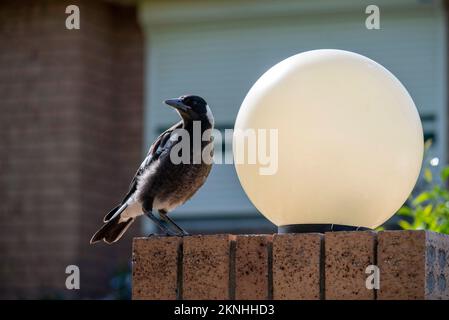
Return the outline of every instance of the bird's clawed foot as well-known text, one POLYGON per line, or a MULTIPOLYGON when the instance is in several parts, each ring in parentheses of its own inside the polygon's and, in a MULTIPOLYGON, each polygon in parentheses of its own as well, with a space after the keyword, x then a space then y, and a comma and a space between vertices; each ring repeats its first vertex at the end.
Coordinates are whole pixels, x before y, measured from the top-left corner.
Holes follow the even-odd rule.
POLYGON ((172 226, 177 232, 176 235, 182 237, 187 236, 190 234, 182 228, 177 224, 168 216, 166 212, 160 211, 160 216, 163 221, 168 225, 172 226))
MULTIPOLYGON (((147 211, 149 212, 145 212, 145 215, 152 220, 152 221, 162 232, 161 236, 162 235, 169 236, 180 236, 184 237, 190 235, 185 230, 180 227, 171 219, 164 213, 160 213, 160 219, 155 216, 151 211, 147 211), (176 232, 171 229, 170 226, 172 226, 176 231, 176 232)), ((148 237, 159 235, 157 234, 151 233, 153 234, 148 235, 148 237)))
POLYGON ((162 232, 160 233, 151 233, 147 235, 147 238, 155 237, 170 236, 178 236, 178 235, 171 232, 162 232))

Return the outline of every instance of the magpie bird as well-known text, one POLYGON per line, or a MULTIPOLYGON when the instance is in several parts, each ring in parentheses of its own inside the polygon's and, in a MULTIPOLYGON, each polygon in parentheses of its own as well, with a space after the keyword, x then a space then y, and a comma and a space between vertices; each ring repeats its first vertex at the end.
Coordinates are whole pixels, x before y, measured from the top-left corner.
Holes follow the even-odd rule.
POLYGON ((214 124, 214 118, 208 105, 203 98, 193 95, 186 95, 175 99, 164 100, 165 104, 174 108, 180 115, 181 121, 174 125, 159 136, 151 146, 147 155, 140 166, 132 180, 128 192, 120 203, 104 217, 104 224, 93 236, 90 242, 92 244, 103 240, 109 244, 118 241, 135 219, 144 214, 148 217, 167 235, 186 235, 187 233, 166 215, 171 211, 191 198, 204 183, 210 172, 212 164, 203 154, 207 154, 210 160, 213 154, 213 138, 211 134, 214 124), (187 161, 172 161, 171 151, 174 147, 182 152, 188 152, 187 161), (185 143, 184 136, 188 137, 188 151, 181 149, 180 143, 185 143), (194 128, 200 129, 201 134, 198 138, 194 133, 194 128), (153 210, 158 210, 159 218, 154 215, 153 210))

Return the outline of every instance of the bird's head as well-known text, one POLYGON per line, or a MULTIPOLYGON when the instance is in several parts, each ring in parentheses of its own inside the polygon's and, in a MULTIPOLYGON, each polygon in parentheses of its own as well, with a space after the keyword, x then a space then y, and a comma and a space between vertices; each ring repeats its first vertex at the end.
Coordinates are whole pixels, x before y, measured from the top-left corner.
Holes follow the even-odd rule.
POLYGON ((178 98, 165 100, 164 103, 176 109, 179 114, 184 121, 201 121, 209 124, 213 126, 214 120, 212 113, 206 101, 202 98, 198 96, 194 95, 185 95, 178 98))

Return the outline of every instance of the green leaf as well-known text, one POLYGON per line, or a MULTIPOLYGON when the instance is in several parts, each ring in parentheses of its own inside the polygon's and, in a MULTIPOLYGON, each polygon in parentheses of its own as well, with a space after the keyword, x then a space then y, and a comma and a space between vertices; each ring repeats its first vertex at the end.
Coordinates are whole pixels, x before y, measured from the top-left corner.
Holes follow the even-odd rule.
POLYGON ((431 183, 433 178, 431 170, 429 168, 425 168, 424 173, 424 177, 426 181, 426 182, 431 183))
POLYGON ((427 151, 429 150, 431 146, 433 141, 431 140, 433 139, 428 139, 427 141, 426 139, 424 146, 424 150, 427 151))
POLYGON ((449 175, 449 167, 446 167, 442 169, 441 174, 441 178, 444 182, 445 181, 448 179, 449 175))
POLYGON ((432 213, 433 205, 431 204, 429 204, 424 208, 423 213, 424 215, 428 216, 432 213))
POLYGON ((397 214, 405 216, 413 216, 413 212, 412 212, 411 208, 407 207, 408 206, 404 206, 402 207, 398 210, 397 214))
POLYGON ((417 196, 413 201, 413 205, 416 206, 430 199, 431 198, 430 193, 426 192, 423 192, 417 196))
POLYGON ((402 220, 398 222, 399 226, 405 230, 409 230, 413 229, 412 225, 408 222, 404 220, 402 220))

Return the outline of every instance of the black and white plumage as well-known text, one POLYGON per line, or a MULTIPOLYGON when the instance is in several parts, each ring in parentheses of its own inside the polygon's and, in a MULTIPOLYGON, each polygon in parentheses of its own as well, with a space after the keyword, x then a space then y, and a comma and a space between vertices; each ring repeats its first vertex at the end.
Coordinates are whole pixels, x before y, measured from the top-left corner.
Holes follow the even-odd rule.
POLYGON ((203 159, 203 152, 213 155, 213 138, 210 133, 214 125, 214 119, 211 111, 205 100, 198 96, 189 95, 167 100, 164 102, 176 109, 182 120, 161 134, 151 146, 148 153, 136 173, 131 182, 129 190, 120 204, 110 211, 104 218, 104 224, 94 235, 91 240, 91 244, 103 240, 107 243, 112 243, 118 241, 135 219, 144 214, 150 218, 167 234, 186 234, 186 232, 174 223, 166 214, 191 198, 204 183, 210 172, 212 163, 203 159), (188 134, 190 146, 189 162, 174 163, 170 156, 170 151, 182 141, 181 133, 179 129, 184 129, 188 134), (198 129, 199 124, 202 137, 201 141, 192 141, 199 138, 193 135, 194 125, 198 129), (160 218, 153 215, 154 210, 158 210, 160 218), (196 142, 202 147, 198 148, 193 147, 196 142), (171 230, 169 226, 176 228, 176 233, 171 230))

